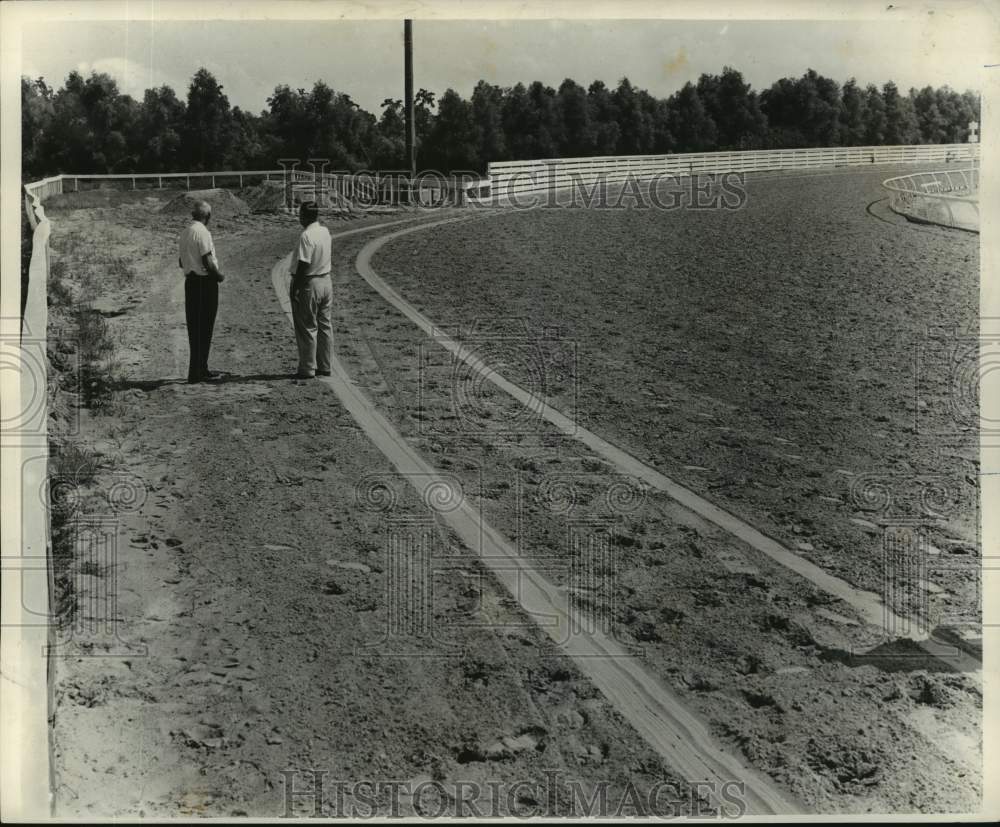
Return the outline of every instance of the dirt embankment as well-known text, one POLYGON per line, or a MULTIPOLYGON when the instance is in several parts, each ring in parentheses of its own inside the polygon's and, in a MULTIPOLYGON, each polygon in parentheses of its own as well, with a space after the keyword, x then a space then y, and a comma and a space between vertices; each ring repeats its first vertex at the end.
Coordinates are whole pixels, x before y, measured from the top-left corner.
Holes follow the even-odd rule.
POLYGON ((231 219, 237 216, 247 215, 252 211, 247 203, 227 189, 217 188, 212 189, 187 191, 178 195, 163 205, 160 211, 166 215, 177 216, 190 216, 195 205, 202 200, 206 202, 211 206, 213 218, 231 219))

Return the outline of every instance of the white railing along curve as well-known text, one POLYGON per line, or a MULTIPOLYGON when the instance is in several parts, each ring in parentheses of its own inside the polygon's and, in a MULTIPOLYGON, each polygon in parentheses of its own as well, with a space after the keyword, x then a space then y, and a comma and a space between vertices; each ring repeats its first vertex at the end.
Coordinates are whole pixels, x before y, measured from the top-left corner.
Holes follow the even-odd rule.
POLYGON ((353 173, 329 173, 294 168, 290 169, 155 173, 81 174, 63 174, 24 184, 26 209, 30 217, 32 204, 37 205, 53 195, 79 191, 82 183, 99 185, 103 182, 115 182, 137 190, 140 184, 161 188, 183 182, 184 187, 190 191, 192 184, 214 188, 218 186, 242 188, 258 181, 277 180, 292 188, 323 189, 336 206, 346 202, 363 206, 409 203, 411 191, 425 203, 464 203, 479 182, 466 176, 452 176, 430 171, 420 175, 411 183, 405 173, 364 171, 353 173))
POLYGON ((979 208, 979 170, 975 167, 964 169, 914 173, 885 180, 882 185, 889 193, 889 205, 893 211, 911 220, 978 232, 980 223, 979 208))
POLYGON ((685 176, 689 175, 811 169, 888 164, 929 163, 959 163, 966 165, 980 157, 980 144, 843 147, 668 154, 635 156, 572 158, 490 162, 488 169, 492 197, 501 199, 512 198, 524 193, 552 192, 602 182, 614 183, 630 178, 642 180, 664 175, 685 176))

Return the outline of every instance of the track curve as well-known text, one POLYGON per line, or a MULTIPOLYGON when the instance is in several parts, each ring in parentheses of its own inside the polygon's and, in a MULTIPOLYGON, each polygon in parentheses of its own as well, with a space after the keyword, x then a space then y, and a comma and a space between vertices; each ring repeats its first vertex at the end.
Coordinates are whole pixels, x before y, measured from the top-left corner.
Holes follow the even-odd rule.
MULTIPOLYGON (((744 800, 751 815, 784 815, 800 813, 804 810, 772 782, 723 749, 710 735, 704 723, 692 714, 669 688, 643 668, 636 658, 614 639, 601 633, 587 631, 587 624, 570 602, 568 594, 534 569, 507 538, 483 520, 481 513, 463 497, 457 507, 439 510, 438 515, 481 560, 530 615, 554 619, 541 627, 573 659, 577 666, 662 757, 690 783, 707 785, 708 796, 716 807, 733 806, 718 795, 721 790, 731 789, 732 782, 744 782, 744 800)), ((429 487, 449 484, 449 478, 429 464, 406 440, 354 382, 342 363, 334 356, 331 376, 316 379, 329 386, 369 439, 421 495, 429 487)), ((291 253, 272 267, 272 284, 284 312, 291 317, 287 287, 291 253)), ((337 233, 334 238, 380 229, 385 224, 337 233)), ((468 219, 462 218, 425 223, 401 232, 468 219)))
MULTIPOLYGON (((356 257, 356 271, 385 300, 443 348, 470 367, 475 373, 541 416, 561 432, 578 440, 614 466, 620 473, 638 480, 667 495, 680 504, 826 592, 848 603, 870 624, 889 629, 920 629, 921 625, 909 618, 900 617, 890 610, 877 594, 857 588, 810 562, 740 518, 716 505, 583 426, 529 391, 509 380, 488 365, 475 351, 443 333, 442 329, 391 287, 374 269, 371 259, 379 250, 394 239, 416 232, 435 228, 466 219, 460 217, 422 223, 379 236, 366 244, 356 257)), ((981 680, 981 665, 978 660, 948 643, 936 640, 926 630, 908 636, 926 652, 952 668, 969 674, 976 680, 981 680)))

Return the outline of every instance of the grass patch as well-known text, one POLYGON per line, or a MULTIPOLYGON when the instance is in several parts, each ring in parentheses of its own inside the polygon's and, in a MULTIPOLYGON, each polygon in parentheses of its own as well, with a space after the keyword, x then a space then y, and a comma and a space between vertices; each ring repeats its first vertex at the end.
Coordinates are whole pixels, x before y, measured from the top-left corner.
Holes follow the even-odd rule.
POLYGON ((77 601, 74 570, 81 501, 85 488, 93 483, 101 464, 96 454, 86 448, 71 442, 50 442, 49 493, 53 575, 55 590, 53 598, 57 618, 61 626, 74 621, 77 601))
POLYGON ((105 265, 106 271, 111 277, 119 288, 129 287, 133 285, 136 279, 136 274, 130 263, 128 258, 123 256, 108 256, 105 260, 105 265))
POLYGON ((50 265, 47 289, 47 298, 49 307, 63 308, 70 307, 73 301, 73 291, 66 279, 67 267, 63 261, 55 261, 50 265))
POLYGON ((100 462, 96 454, 88 449, 71 442, 64 442, 50 444, 50 464, 52 475, 57 478, 68 478, 74 480, 77 485, 88 485, 93 482, 100 467, 100 462))
POLYGON ((92 241, 79 232, 71 231, 54 238, 53 249, 60 257, 50 265, 48 283, 48 305, 55 311, 50 319, 49 355, 52 368, 61 377, 60 386, 68 390, 72 388, 80 393, 79 403, 98 412, 113 413, 117 411, 115 388, 121 384, 121 365, 119 341, 105 317, 91 306, 97 297, 134 286, 137 276, 129 258, 92 249, 92 241))
POLYGON ((95 364, 101 361, 114 350, 114 345, 107 322, 101 314, 87 305, 75 307, 73 314, 77 348, 82 361, 88 364, 95 364))
POLYGON ((113 398, 114 388, 118 382, 117 371, 116 344, 112 337, 108 323, 102 315, 85 304, 73 310, 73 329, 79 359, 81 402, 86 406, 96 410, 105 410, 113 398))

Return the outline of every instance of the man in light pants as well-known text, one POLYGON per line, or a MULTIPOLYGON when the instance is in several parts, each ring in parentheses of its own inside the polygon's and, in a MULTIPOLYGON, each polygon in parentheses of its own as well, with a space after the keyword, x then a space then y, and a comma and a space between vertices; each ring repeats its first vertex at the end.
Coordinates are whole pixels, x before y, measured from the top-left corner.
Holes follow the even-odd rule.
POLYGON ((296 252, 293 257, 293 269, 290 290, 291 305, 298 350, 298 378, 311 378, 317 375, 328 377, 331 373, 332 347, 332 329, 331 238, 328 229, 318 223, 318 209, 315 202, 309 201, 300 205, 299 220, 304 229, 300 236, 296 252))

